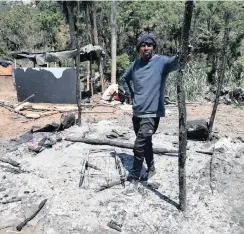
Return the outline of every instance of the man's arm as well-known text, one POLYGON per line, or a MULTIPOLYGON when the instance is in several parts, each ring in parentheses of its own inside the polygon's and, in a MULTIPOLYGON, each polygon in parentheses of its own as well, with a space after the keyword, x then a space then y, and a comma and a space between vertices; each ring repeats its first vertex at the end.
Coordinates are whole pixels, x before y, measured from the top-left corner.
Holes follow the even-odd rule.
POLYGON ((168 73, 178 70, 180 67, 179 61, 179 57, 177 54, 176 56, 168 57, 168 60, 166 65, 167 67, 167 73, 168 73))
POLYGON ((133 93, 134 95, 133 88, 131 86, 132 76, 133 64, 135 63, 132 63, 128 69, 122 76, 120 79, 119 84, 119 88, 122 89, 123 89, 124 95, 125 96, 132 98, 133 98, 133 93))
MULTIPOLYGON (((168 73, 174 71, 179 70, 180 68, 179 53, 179 51, 175 56, 171 57, 168 57, 167 68, 168 73)), ((188 47, 187 63, 189 61, 191 56, 192 46, 193 45, 189 44, 188 47)))

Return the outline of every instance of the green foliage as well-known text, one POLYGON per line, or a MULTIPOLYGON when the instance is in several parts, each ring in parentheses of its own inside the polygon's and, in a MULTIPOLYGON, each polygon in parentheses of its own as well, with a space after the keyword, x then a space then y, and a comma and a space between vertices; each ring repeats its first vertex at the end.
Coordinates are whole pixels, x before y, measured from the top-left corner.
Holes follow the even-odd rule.
POLYGON ((1 26, 0 35, 0 55, 7 55, 13 51, 24 51, 33 52, 42 51, 46 49, 61 49, 62 45, 64 47, 67 36, 66 34, 67 32, 65 24, 61 14, 58 10, 56 2, 40 2, 37 7, 29 7, 28 5, 24 5, 20 3, 7 3, 1 2, 1 5, 4 6, 5 11, 0 11, 0 22, 1 26))
MULTIPOLYGON (((192 61, 185 70, 185 84, 187 99, 192 100, 201 99, 209 85, 210 80, 208 76, 213 70, 215 62, 220 60, 224 28, 224 16, 227 11, 231 14, 230 27, 229 45, 227 49, 228 57, 224 85, 230 87, 244 87, 244 2, 218 1, 196 1, 192 20, 190 41, 193 46, 192 61)), ((117 1, 117 77, 120 77, 132 61, 138 57, 135 47, 138 36, 143 33, 154 33, 157 40, 157 54, 172 55, 180 48, 181 29, 184 10, 184 1, 117 1)), ((64 14, 63 2, 49 1, 36 1, 36 7, 24 5, 20 2, 9 1, 7 2, 0 1, 0 56, 5 57, 12 51, 22 51, 35 52, 49 50, 61 50, 67 48, 67 43, 69 36, 69 28, 68 21, 64 14)), ((106 55, 104 60, 105 68, 104 73, 109 75, 111 52, 111 26, 110 10, 111 2, 107 0, 105 1, 96 1, 92 3, 96 10, 98 37, 99 44, 104 48, 106 55)), ((74 8, 74 18, 80 21, 76 25, 80 43, 83 45, 90 43, 93 34, 89 15, 85 11, 91 2, 82 0, 81 5, 80 15, 77 16, 76 2, 68 1, 74 8)), ((174 78, 175 74, 171 74, 167 82, 167 94, 175 97, 175 85, 174 78)), ((213 71, 213 80, 216 81, 216 75, 213 71)))
POLYGON ((40 31, 41 24, 37 17, 38 13, 37 9, 31 9, 24 5, 10 5, 10 3, 7 7, 5 12, 1 12, 0 22, 1 26, 0 37, 1 45, 1 49, 2 53, 7 54, 8 51, 33 50, 39 42, 42 35, 40 31))
MULTIPOLYGON (((204 95, 208 89, 208 88, 206 80, 206 73, 202 67, 202 64, 197 61, 193 61, 186 65, 187 66, 184 72, 184 84, 186 95, 186 99, 190 101, 194 101, 199 100, 203 101, 204 95)), ((166 95, 170 97, 172 100, 176 99, 176 86, 177 72, 173 72, 175 73, 171 73, 167 79, 166 91, 166 95)))
MULTIPOLYGON (((122 74, 123 76, 123 74, 128 68, 130 64, 129 56, 126 54, 121 54, 123 55, 119 55, 116 57, 116 61, 117 69, 116 76, 117 82, 120 78, 122 74)), ((107 66, 108 68, 106 73, 110 74, 111 72, 110 67, 111 69, 111 60, 110 58, 107 64, 107 66)))
POLYGON ((129 64, 130 66, 129 56, 127 54, 124 54, 117 56, 117 62, 116 60, 117 66, 117 77, 121 76, 128 68, 129 64))

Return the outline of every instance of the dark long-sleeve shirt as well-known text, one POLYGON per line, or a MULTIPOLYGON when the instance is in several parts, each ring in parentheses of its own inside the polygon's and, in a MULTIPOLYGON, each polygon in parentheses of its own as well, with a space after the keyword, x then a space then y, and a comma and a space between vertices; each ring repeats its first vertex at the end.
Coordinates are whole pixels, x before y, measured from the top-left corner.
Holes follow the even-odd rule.
POLYGON ((171 57, 163 56, 159 55, 155 55, 147 61, 140 59, 137 60, 132 63, 127 71, 123 75, 120 80, 120 85, 122 85, 126 93, 130 93, 133 99, 133 115, 139 117, 161 117, 165 116, 164 98, 166 78, 169 73, 179 68, 178 58, 177 56, 171 57), (133 87, 130 86, 132 81, 133 87))

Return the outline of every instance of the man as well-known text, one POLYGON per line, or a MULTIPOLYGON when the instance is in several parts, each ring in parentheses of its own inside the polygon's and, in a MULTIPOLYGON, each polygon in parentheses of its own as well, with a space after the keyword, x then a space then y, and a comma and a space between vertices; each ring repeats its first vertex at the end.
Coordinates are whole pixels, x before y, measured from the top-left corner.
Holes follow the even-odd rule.
POLYGON ((131 95, 133 102, 133 118, 132 118, 134 130, 136 135, 136 139, 134 145, 134 159, 131 177, 131 182, 124 193, 127 195, 132 195, 136 192, 144 159, 145 158, 147 166, 147 178, 150 179, 156 172, 154 161, 152 145, 152 136, 157 130, 160 118, 165 116, 164 98, 166 78, 169 73, 179 68, 178 56, 170 57, 153 54, 157 44, 154 35, 150 34, 146 34, 139 37, 136 48, 140 55, 140 59, 133 62, 121 78, 120 83, 124 90, 125 96, 131 95))

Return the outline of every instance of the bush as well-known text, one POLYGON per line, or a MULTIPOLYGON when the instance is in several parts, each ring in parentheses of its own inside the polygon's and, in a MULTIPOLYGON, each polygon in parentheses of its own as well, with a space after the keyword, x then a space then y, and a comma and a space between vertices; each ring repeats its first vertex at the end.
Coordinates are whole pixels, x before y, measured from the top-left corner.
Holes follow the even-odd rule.
MULTIPOLYGON (((200 63, 193 61, 189 63, 186 66, 184 73, 184 84, 185 90, 186 100, 193 101, 203 101, 204 99, 205 94, 208 89, 207 80, 207 75, 205 71, 203 65, 202 67, 200 63)), ((168 76, 166 86, 166 95, 170 97, 170 99, 175 100, 177 99, 176 86, 178 72, 173 72, 168 76)))

